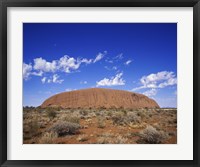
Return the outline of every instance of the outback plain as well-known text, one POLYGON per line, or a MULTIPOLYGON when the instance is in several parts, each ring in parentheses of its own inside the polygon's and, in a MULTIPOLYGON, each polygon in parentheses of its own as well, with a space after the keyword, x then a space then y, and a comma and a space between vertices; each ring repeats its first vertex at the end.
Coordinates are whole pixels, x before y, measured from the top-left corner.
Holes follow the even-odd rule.
POLYGON ((49 98, 39 107, 23 107, 23 143, 26 144, 177 144, 177 108, 160 108, 155 101, 143 95, 124 91, 104 89, 87 89, 89 90, 67 92, 59 94, 49 98))

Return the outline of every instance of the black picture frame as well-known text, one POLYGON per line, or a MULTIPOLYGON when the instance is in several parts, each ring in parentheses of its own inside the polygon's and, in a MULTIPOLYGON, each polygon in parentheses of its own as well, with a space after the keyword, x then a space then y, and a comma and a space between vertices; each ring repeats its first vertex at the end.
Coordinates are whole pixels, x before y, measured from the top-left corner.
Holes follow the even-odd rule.
POLYGON ((1 167, 9 167, 34 166, 38 167, 45 166, 72 166, 76 167, 91 166, 137 166, 143 167, 158 166, 173 167, 177 166, 184 167, 200 167, 200 143, 200 125, 199 102, 199 96, 200 88, 199 90, 200 78, 200 58, 199 60, 200 52, 200 4, 199 0, 0 0, 0 26, 1 24, 0 33, 1 37, 0 44, 0 91, 1 92, 0 97, 0 163, 1 167), (194 120, 193 125, 193 160, 148 160, 144 161, 138 160, 114 161, 98 160, 85 160, 87 161, 79 160, 61 160, 63 161, 55 160, 33 160, 7 160, 7 83, 7 25, 7 7, 193 7, 193 71, 194 75, 193 86, 194 89, 193 94, 193 104, 194 108, 193 119, 194 120))

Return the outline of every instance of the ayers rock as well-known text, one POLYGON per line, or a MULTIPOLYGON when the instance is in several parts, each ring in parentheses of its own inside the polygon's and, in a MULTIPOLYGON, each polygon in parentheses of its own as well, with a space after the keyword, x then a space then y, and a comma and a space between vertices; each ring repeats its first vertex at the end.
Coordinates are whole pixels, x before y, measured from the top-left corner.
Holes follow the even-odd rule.
POLYGON ((122 90, 107 89, 101 88, 90 88, 88 89, 77 90, 73 91, 60 93, 53 96, 44 101, 42 105, 41 106, 42 108, 47 107, 52 107, 73 108, 95 108, 93 109, 100 108, 122 108, 126 109, 151 108, 159 108, 159 105, 153 100, 144 95, 136 93, 126 91, 122 90))

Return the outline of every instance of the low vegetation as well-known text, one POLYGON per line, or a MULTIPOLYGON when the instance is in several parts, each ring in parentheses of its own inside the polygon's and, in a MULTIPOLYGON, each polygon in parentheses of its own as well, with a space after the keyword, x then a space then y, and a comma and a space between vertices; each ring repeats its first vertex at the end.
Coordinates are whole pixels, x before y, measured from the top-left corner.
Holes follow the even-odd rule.
POLYGON ((56 133, 58 136, 73 135, 77 133, 77 132, 80 128, 80 125, 76 123, 68 122, 59 122, 57 123, 50 128, 49 131, 52 132, 56 133))
POLYGON ((99 109, 66 109, 58 108, 25 107, 23 111, 23 142, 29 144, 176 144, 177 140, 177 113, 176 109, 122 109, 124 108, 116 109, 117 108, 107 109, 103 108, 99 109))
POLYGON ((139 141, 139 142, 143 143, 152 144, 160 144, 167 138, 167 134, 165 132, 156 130, 155 128, 151 126, 147 126, 145 129, 140 132, 140 137, 141 137, 139 141))

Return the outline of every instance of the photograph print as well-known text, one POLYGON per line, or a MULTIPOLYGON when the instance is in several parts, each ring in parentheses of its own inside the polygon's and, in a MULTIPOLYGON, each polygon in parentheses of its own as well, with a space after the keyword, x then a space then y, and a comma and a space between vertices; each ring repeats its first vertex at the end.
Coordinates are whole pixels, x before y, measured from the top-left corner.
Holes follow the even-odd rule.
POLYGON ((177 144, 177 23, 23 23, 23 117, 23 144, 177 144))

